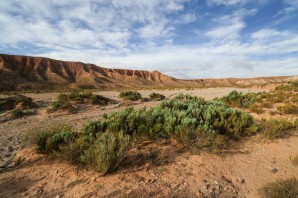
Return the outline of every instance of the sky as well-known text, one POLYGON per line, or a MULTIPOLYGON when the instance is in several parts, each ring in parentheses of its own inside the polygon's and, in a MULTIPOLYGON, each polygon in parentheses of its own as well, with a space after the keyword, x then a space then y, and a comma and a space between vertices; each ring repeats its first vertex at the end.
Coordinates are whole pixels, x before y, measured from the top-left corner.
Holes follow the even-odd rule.
POLYGON ((62 60, 90 63, 109 68, 121 68, 145 70, 151 71, 156 70, 173 77, 185 79, 238 77, 279 76, 298 75, 298 0, 155 0, 53 0, 49 1, 37 0, 1 0, 0 7, 0 53, 34 56, 39 56, 62 60))

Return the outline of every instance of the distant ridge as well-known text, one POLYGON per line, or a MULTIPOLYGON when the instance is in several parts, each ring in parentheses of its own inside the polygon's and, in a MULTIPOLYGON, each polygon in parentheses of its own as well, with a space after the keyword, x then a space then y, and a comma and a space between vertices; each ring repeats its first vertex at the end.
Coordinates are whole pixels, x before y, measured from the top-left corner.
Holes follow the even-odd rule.
POLYGON ((48 58, 0 54, 0 90, 8 90, 51 89, 71 89, 69 88, 91 89, 95 88, 102 89, 129 88, 150 88, 154 87, 158 88, 167 87, 211 87, 234 86, 245 86, 264 85, 270 83, 279 83, 298 80, 298 76, 286 77, 269 77, 247 78, 206 79, 184 80, 174 78, 163 74, 157 71, 152 72, 141 70, 117 69, 111 69, 98 66, 91 64, 87 64, 79 62, 75 62, 56 60, 48 58))

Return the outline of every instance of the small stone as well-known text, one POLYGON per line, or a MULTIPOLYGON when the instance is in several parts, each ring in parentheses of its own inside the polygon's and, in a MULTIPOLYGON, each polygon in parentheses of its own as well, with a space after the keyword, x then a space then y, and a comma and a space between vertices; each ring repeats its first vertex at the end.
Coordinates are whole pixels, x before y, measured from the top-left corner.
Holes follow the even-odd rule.
POLYGON ((58 168, 55 173, 58 174, 59 170, 58 172, 58 168))
POLYGON ((266 150, 264 147, 263 149, 264 153, 266 150))
POLYGON ((242 184, 243 183, 245 182, 245 179, 241 177, 239 177, 238 180, 238 182, 242 184))
POLYGON ((61 198, 63 196, 59 195, 56 195, 55 198, 61 198))
POLYGON ((10 146, 7 148, 8 152, 13 152, 14 150, 15 149, 11 146, 10 146))
POLYGON ((275 168, 273 168, 272 167, 271 172, 275 174, 276 173, 279 171, 275 168))

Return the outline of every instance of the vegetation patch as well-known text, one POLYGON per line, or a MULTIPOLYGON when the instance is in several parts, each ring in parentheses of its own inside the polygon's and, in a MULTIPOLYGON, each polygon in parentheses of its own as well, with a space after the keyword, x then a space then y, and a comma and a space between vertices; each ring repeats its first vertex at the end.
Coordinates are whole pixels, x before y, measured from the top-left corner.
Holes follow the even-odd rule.
POLYGON ((262 133, 263 136, 268 139, 273 140, 278 138, 282 138, 287 137, 291 134, 296 127, 295 123, 289 121, 285 119, 270 119, 268 120, 261 120, 260 126, 262 133))
POLYGON ((262 107, 262 106, 255 104, 253 106, 252 104, 249 108, 250 111, 255 113, 260 114, 264 112, 263 108, 262 107))
POLYGON ((164 100, 166 97, 163 95, 159 93, 152 92, 149 96, 151 99, 158 100, 164 100))
POLYGON ((136 101, 142 99, 142 96, 139 92, 135 91, 122 91, 119 96, 121 98, 125 100, 129 100, 136 101))
POLYGON ((271 183, 267 184, 259 190, 260 194, 262 198, 294 198, 298 197, 298 181, 294 178, 289 178, 291 179, 281 180, 281 179, 271 183))
POLYGON ((37 105, 34 101, 33 103, 33 99, 29 97, 21 95, 15 95, 17 96, 13 96, 5 98, 0 98, 0 112, 2 111, 14 109, 18 106, 22 109, 29 109, 37 107, 37 105))
POLYGON ((235 90, 231 92, 230 92, 228 96, 225 96, 221 98, 216 99, 220 101, 221 101, 230 106, 234 107, 243 108, 247 108, 255 103, 256 103, 257 98, 257 94, 253 93, 250 93, 243 95, 242 92, 238 92, 235 90))
POLYGON ((286 114, 293 114, 297 115, 298 113, 298 106, 294 104, 288 103, 282 106, 277 107, 277 108, 281 113, 286 114))
POLYGON ((63 93, 58 96, 57 100, 52 102, 51 108, 47 111, 52 112, 59 110, 67 110, 72 113, 76 113, 77 109, 74 105, 75 104, 89 103, 97 105, 103 105, 101 106, 107 105, 110 103, 114 103, 115 101, 100 95, 95 94, 90 92, 82 92, 82 93, 75 91, 68 93, 63 93))

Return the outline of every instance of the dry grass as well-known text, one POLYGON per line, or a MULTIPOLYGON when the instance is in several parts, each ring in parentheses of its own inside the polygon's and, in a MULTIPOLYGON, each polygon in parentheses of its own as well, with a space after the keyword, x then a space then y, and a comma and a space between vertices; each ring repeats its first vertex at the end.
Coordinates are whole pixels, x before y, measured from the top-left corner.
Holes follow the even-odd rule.
POLYGON ((278 180, 274 182, 266 184, 266 185, 259 190, 260 194, 262 198, 297 198, 298 196, 298 183, 296 179, 294 178, 290 178, 292 179, 282 180, 278 180))

